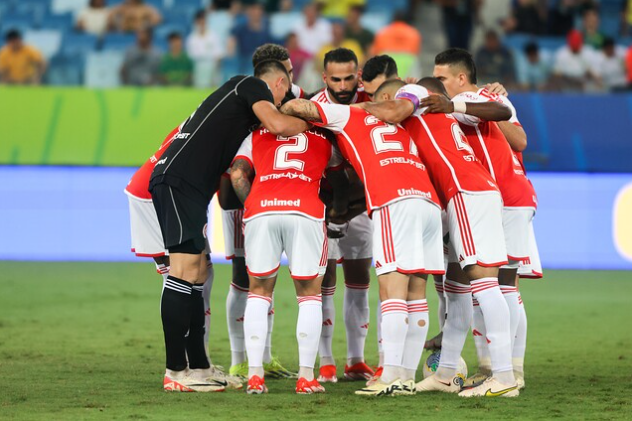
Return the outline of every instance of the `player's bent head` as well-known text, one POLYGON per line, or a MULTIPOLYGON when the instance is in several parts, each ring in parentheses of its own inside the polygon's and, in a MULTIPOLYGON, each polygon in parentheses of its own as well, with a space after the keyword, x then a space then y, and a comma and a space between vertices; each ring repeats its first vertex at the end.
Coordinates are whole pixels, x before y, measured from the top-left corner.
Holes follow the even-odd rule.
POLYGON ((291 80, 288 72, 284 65, 279 60, 264 60, 254 67, 254 76, 266 82, 273 94, 275 105, 279 106, 290 88, 291 80))
POLYGON ((468 86, 477 83, 476 67, 472 55, 466 50, 458 48, 450 48, 437 55, 435 61, 433 76, 439 79, 445 86, 449 96, 452 97, 466 90, 468 86))
POLYGON ((252 64, 254 68, 260 63, 266 60, 277 60, 283 64, 291 77, 293 71, 288 50, 280 44, 267 43, 258 47, 253 54, 252 59, 252 64))
POLYGON ((396 92, 402 87, 406 85, 406 83, 399 79, 392 79, 386 81, 381 84, 375 92, 373 100, 377 102, 380 102, 392 99, 394 99, 396 92))
POLYGON ((361 77, 364 87, 365 92, 372 100, 378 87, 386 80, 399 78, 397 65, 395 61, 391 56, 385 55, 379 55, 368 60, 363 66, 361 77))
POLYGON ((448 96, 448 94, 442 82, 438 79, 434 77, 424 77, 417 82, 418 85, 424 87, 429 91, 434 93, 441 94, 448 96))

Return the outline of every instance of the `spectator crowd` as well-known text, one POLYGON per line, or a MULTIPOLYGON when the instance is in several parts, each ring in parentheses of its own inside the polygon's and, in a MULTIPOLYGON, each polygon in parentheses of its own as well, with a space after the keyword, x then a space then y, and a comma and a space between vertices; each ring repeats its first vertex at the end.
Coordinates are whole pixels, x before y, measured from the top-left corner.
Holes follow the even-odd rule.
MULTIPOLYGON (((294 67, 295 79, 308 85, 319 80, 325 51, 343 46, 355 52, 361 63, 373 55, 388 54, 396 59, 401 75, 419 74, 422 49, 422 28, 415 22, 413 13, 395 9, 377 26, 366 27, 363 23, 367 0, 318 0, 298 7, 289 0, 215 0, 198 11, 178 5, 203 5, 202 0, 89 0, 84 8, 75 12, 73 32, 95 36, 97 49, 106 47, 113 37, 128 37, 119 71, 121 84, 136 86, 156 85, 210 87, 236 73, 251 73, 251 55, 259 45, 271 42, 283 44, 288 48, 294 67), (172 1, 175 6, 167 12, 156 5, 172 1), (186 26, 173 23, 175 18, 185 16, 186 26)), ((423 0, 436 4, 442 12, 446 42, 450 47, 473 48, 480 78, 482 82, 500 81, 512 90, 535 91, 618 91, 632 88, 632 0, 514 0, 508 14, 486 29, 480 47, 471 44, 484 0, 423 0), (619 19, 613 35, 612 4, 616 5, 619 19), (608 32, 603 29, 602 10, 610 11, 606 14, 608 32)), ((36 46, 26 43, 20 29, 2 27, 5 44, 0 50, 0 84, 38 84, 46 80, 47 70, 55 67, 36 46)))

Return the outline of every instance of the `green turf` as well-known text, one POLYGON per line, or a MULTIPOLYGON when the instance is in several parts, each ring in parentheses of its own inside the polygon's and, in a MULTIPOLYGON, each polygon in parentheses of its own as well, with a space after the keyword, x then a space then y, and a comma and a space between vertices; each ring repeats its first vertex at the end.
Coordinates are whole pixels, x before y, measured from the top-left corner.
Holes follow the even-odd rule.
MULTIPOLYGON (((632 272, 548 271, 546 281, 525 281, 521 288, 529 317, 529 336, 527 362, 527 388, 518 399, 465 400, 452 395, 435 394, 381 399, 360 398, 352 395, 359 383, 344 382, 327 386, 327 394, 318 396, 296 396, 293 392, 294 381, 268 381, 271 394, 264 396, 246 396, 244 392, 231 391, 219 394, 167 394, 162 392, 163 348, 159 316, 160 278, 148 264, 54 263, 0 262, 0 419, 56 420, 65 419, 320 419, 394 419, 403 420, 433 418, 458 419, 566 418, 571 419, 632 419, 632 272)), ((294 333, 297 308, 287 271, 278 285, 273 350, 287 366, 296 369, 297 355, 294 333)), ((214 289, 211 352, 215 363, 229 365, 229 354, 224 302, 229 282, 229 267, 217 265, 214 289)), ((335 339, 335 353, 342 364, 345 345, 342 324, 338 322, 335 339)), ((376 362, 375 330, 371 328, 365 353, 370 364, 376 362)), ((436 332, 436 301, 431 287, 430 296, 432 333, 436 332)), ((475 362, 472 344, 469 338, 464 355, 472 371, 475 362)), ((341 322, 342 289, 337 292, 338 318, 341 322)), ((376 302, 376 290, 371 288, 372 304, 376 302)))

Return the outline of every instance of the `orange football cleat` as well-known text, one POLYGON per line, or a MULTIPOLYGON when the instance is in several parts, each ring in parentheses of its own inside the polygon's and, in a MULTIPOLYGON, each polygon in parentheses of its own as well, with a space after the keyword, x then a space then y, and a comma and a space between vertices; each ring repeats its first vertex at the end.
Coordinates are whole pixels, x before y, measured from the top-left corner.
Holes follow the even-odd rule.
POLYGON ((268 393, 268 389, 266 385, 264 379, 256 375, 254 375, 248 379, 248 383, 246 392, 249 394, 261 394, 268 393))
POLYGON ((296 386, 296 390, 295 388, 297 394, 303 394, 324 393, 326 389, 317 381, 319 380, 314 379, 310 381, 307 380, 303 377, 298 379, 296 386))
POLYGON ((326 365, 320 367, 319 371, 319 375, 317 381, 325 383, 329 382, 332 383, 337 383, 338 381, 336 374, 336 365, 326 365))
POLYGON ((349 380, 359 381, 362 380, 367 380, 371 379, 374 375, 374 371, 367 365, 363 362, 359 362, 349 367, 346 364, 345 368, 344 377, 349 380))

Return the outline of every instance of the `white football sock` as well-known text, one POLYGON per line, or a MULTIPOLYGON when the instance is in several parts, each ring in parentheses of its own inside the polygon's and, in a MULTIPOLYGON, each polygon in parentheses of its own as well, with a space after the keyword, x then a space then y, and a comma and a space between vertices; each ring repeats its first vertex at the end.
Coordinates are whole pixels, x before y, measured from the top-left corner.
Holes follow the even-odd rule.
POLYGON ((345 282, 343 310, 347 341, 347 365, 351 366, 356 363, 364 361, 364 350, 366 338, 368 330, 370 311, 368 301, 369 284, 354 284, 345 282))
POLYGON ((524 305, 520 293, 518 293, 518 298, 520 306, 520 318, 514 343, 512 357, 512 361, 514 370, 524 376, 524 361, 526 349, 527 333, 527 317, 524 305))
MULTIPOLYGON (((207 354, 208 356, 209 354, 208 348, 209 344, 209 340, 211 321, 211 314, 210 299, 214 278, 214 269, 210 261, 207 272, 207 277, 205 282, 203 286, 202 297, 203 295, 205 314, 205 325, 204 342, 207 354)), ((210 362, 210 355, 209 360, 210 362)))
POLYGON ((226 313, 231 353, 231 366, 240 364, 246 361, 246 351, 244 335, 244 317, 248 295, 248 289, 243 288, 231 282, 226 303, 226 313))
POLYGON ((336 312, 335 308, 334 295, 336 289, 336 285, 329 287, 321 287, 322 299, 322 307, 323 319, 319 348, 320 366, 331 365, 335 365, 332 347, 336 312))
POLYGON ((472 302, 470 286, 462 284, 446 279, 444 282, 444 287, 446 299, 447 314, 443 330, 442 346, 439 366, 436 373, 437 378, 442 380, 451 381, 456 374, 459 363, 466 338, 472 322, 472 302))
POLYGON ((471 282, 472 294, 478 301, 484 318, 489 351, 491 359, 492 373, 494 377, 502 383, 507 384, 515 384, 511 359, 512 347, 511 345, 509 311, 507 304, 499 287, 497 278, 480 278, 471 282))
POLYGON ((270 363, 272 359, 271 347, 273 327, 274 325, 274 316, 275 312, 274 305, 274 296, 273 294, 271 305, 267 315, 268 321, 268 327, 265 346, 263 359, 264 363, 270 363))
POLYGON ((271 298, 249 293, 248 296, 244 319, 244 328, 245 342, 249 367, 249 377, 251 369, 254 374, 262 373, 263 361, 263 357, 268 327, 268 318, 266 317, 271 305, 271 298))
POLYGON ((483 315, 478 302, 474 297, 473 300, 473 315, 472 332, 478 359, 479 372, 487 375, 491 375, 491 360, 488 349, 485 325, 483 315))
MULTIPOLYGON (((297 298, 299 308, 296 332, 299 354, 299 367, 311 369, 311 378, 305 378, 308 380, 313 380, 313 370, 315 363, 321 334, 323 314, 322 311, 322 297, 320 294, 313 296, 302 296, 297 298)), ((307 374, 304 369, 303 373, 307 374)))
POLYGON ((443 277, 438 276, 434 276, 434 281, 435 289, 437 293, 438 297, 438 310, 437 308, 438 315, 438 319, 440 331, 442 331, 445 323, 446 313, 446 300, 444 288, 443 283, 443 277))
POLYGON ((502 293, 504 298, 507 303, 510 315, 510 336, 512 343, 512 350, 515 339, 516 334, 520 320, 520 306, 518 298, 519 296, 517 287, 513 286, 504 285, 500 285, 500 289, 502 293))
POLYGON ((408 316, 408 307, 406 301, 397 299, 389 299, 382 302, 382 344, 384 355, 384 369, 381 378, 382 382, 387 383, 391 383, 399 377, 402 365, 405 343, 408 330, 407 320, 408 316))
POLYGON ((407 301, 408 311, 408 327, 403 356, 402 365, 406 372, 406 376, 400 380, 415 380, 415 373, 418 367, 424 347, 428 331, 428 325, 429 319, 427 299, 407 301))
POLYGON ((378 356, 379 360, 378 363, 378 367, 383 367, 384 361, 384 356, 382 344, 382 323, 381 300, 378 299, 378 303, 376 315, 377 317, 377 324, 376 322, 377 330, 377 334, 378 356))

